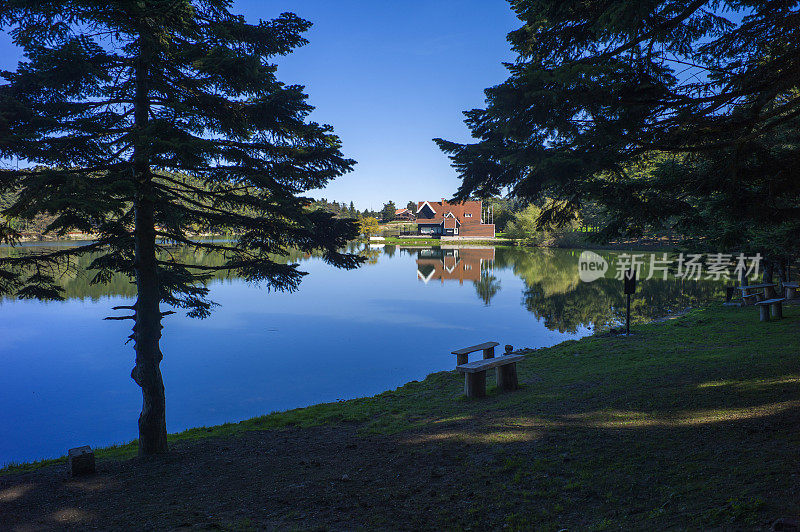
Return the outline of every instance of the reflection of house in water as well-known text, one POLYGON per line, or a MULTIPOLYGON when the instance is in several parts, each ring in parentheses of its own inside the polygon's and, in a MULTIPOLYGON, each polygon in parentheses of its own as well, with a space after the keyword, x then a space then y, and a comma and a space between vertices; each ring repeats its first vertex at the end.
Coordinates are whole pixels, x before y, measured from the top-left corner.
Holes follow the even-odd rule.
POLYGON ((457 280, 461 283, 468 281, 475 282, 480 280, 483 273, 494 270, 495 249, 491 247, 484 248, 447 248, 425 249, 418 250, 417 269, 417 277, 426 284, 432 280, 457 280))

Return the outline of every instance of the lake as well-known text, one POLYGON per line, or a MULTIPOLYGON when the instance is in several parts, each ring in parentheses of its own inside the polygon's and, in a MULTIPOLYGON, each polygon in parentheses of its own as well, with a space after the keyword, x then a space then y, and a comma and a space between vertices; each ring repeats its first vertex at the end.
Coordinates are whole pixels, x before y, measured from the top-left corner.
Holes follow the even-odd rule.
MULTIPOLYGON (((376 394, 455 366, 454 349, 490 340, 519 347, 545 347, 615 325, 624 317, 625 303, 621 283, 610 270, 605 277, 587 284, 578 278, 578 251, 492 247, 410 248, 389 246, 367 250, 369 262, 356 271, 335 270, 313 256, 293 257, 308 274, 295 294, 270 293, 235 278, 212 281, 210 297, 221 305, 204 321, 177 314, 164 319, 162 368, 167 394, 167 424, 170 432, 246 419, 279 410, 376 394)), ((0 300, 0 464, 60 456, 70 447, 87 444, 96 447, 135 439, 142 395, 130 376, 135 353, 126 342, 131 322, 103 321, 112 306, 133 303, 134 287, 122 277, 105 286, 91 286, 82 274, 63 280, 66 302, 0 300)), ((647 321, 669 312, 725 296, 722 282, 653 279, 640 282, 632 305, 634 321, 647 321)), ((615 253, 599 252, 612 261, 615 253)))

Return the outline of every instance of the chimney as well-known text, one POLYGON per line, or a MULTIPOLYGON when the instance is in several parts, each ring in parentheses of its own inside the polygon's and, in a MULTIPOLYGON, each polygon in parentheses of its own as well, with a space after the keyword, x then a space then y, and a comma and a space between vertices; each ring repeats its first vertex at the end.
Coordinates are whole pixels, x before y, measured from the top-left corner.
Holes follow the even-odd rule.
POLYGON ((441 202, 442 204, 446 203, 446 199, 445 198, 441 198, 441 202))

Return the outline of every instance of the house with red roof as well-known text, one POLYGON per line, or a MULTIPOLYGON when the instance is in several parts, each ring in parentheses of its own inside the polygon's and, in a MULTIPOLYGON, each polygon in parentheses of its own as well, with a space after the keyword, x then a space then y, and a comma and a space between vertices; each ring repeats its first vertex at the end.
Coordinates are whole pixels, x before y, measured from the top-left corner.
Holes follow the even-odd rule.
POLYGON ((417 214, 418 234, 430 236, 447 236, 467 238, 495 238, 495 228, 490 210, 484 210, 481 200, 472 200, 461 203, 450 203, 443 199, 438 202, 423 201, 418 203, 417 214))
POLYGON ((396 209, 394 217, 395 220, 413 221, 415 217, 413 213, 409 209, 405 208, 396 209))

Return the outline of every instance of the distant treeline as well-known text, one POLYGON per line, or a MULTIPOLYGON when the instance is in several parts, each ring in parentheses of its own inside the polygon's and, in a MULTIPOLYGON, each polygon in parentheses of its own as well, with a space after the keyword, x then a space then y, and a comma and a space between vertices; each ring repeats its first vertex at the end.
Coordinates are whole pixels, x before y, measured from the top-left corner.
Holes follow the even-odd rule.
POLYGON ((350 218, 357 219, 361 217, 374 217, 378 214, 374 211, 371 211, 367 209, 360 211, 356 209, 353 202, 351 200, 349 203, 345 202, 329 201, 325 198, 321 198, 321 199, 313 201, 310 206, 311 209, 320 209, 333 214, 338 217, 345 218, 350 218))

